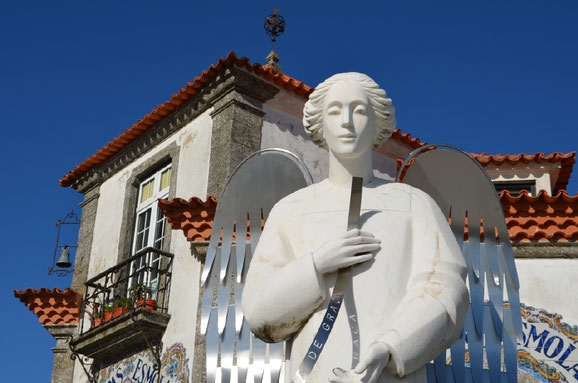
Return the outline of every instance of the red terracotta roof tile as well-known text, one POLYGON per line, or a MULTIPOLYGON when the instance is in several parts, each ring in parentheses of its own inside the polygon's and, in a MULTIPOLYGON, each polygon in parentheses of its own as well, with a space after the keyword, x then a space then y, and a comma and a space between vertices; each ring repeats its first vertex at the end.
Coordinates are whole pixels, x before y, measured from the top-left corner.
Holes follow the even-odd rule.
POLYGON ((501 165, 506 162, 510 164, 517 164, 521 162, 526 163, 535 162, 540 163, 547 162, 554 163, 569 159, 575 159, 575 152, 565 154, 557 152, 547 155, 544 153, 526 154, 522 153, 515 155, 507 155, 501 154, 491 155, 487 153, 477 154, 471 154, 483 165, 491 163, 495 165, 501 165))
MULTIPOLYGON (((159 205, 163 210, 168 221, 173 229, 177 230, 179 229, 183 231, 188 240, 193 241, 206 241, 210 240, 213 222, 216 211, 217 201, 213 196, 209 196, 206 202, 194 197, 187 201, 180 198, 176 198, 170 201, 159 199, 159 205)), ((250 223, 248 219, 247 224, 247 239, 250 239, 250 223)), ((262 229, 264 225, 263 218, 261 224, 262 229)), ((235 232, 233 234, 233 241, 236 237, 235 232)))
POLYGON ((405 144, 410 146, 412 149, 416 149, 425 145, 427 145, 427 143, 423 142, 419 142, 421 141, 417 138, 413 138, 410 133, 402 133, 399 129, 395 129, 391 137, 392 138, 400 141, 405 144))
POLYGON ((578 241, 578 196, 569 196, 563 189, 554 196, 550 196, 543 190, 535 196, 530 196, 525 190, 517 196, 513 196, 507 191, 502 191, 500 197, 510 235, 511 242, 532 241, 530 242, 545 241, 553 242, 564 241, 578 241))
POLYGON ((208 241, 210 238, 213 221, 216 210, 217 202, 213 196, 209 196, 207 200, 204 202, 198 198, 194 197, 187 201, 178 197, 170 201, 159 199, 159 205, 163 210, 168 221, 173 229, 177 230, 179 229, 183 231, 188 240, 193 241, 208 241))
POLYGON ((561 162, 561 170, 553 190, 553 194, 566 188, 576 159, 576 151, 564 154, 558 152, 547 155, 544 153, 526 154, 522 153, 517 155, 506 155, 500 154, 494 155, 490 155, 486 153, 478 154, 471 154, 484 166, 491 164, 498 166, 505 164, 515 165, 521 163, 527 164, 532 162, 539 163, 556 163, 561 162))
MULTIPOLYGON (((503 191, 500 196, 510 236, 511 242, 533 241, 531 242, 544 241, 556 242, 561 241, 578 241, 578 196, 568 196, 565 191, 560 191, 556 196, 550 196, 542 190, 537 196, 530 196, 524 191, 518 196, 511 196, 508 191, 503 191)), ((191 241, 206 241, 210 239, 212 225, 216 209, 217 201, 212 195, 204 202, 197 198, 193 198, 188 201, 181 199, 176 199, 169 201, 161 200, 160 205, 163 209, 173 229, 179 229, 183 231, 187 239, 191 241)))
POLYGON ((26 305, 34 314, 38 316, 39 322, 44 325, 61 324, 69 324, 78 322, 82 298, 80 294, 71 288, 67 288, 64 292, 57 288, 51 290, 46 288, 41 288, 37 290, 29 288, 22 291, 14 290, 14 296, 26 305))
POLYGON ((221 58, 216 65, 211 65, 207 71, 203 71, 201 76, 194 79, 193 83, 187 83, 186 88, 180 89, 177 94, 173 94, 170 100, 159 106, 123 133, 73 169, 58 182, 64 187, 71 186, 73 182, 96 165, 101 163, 112 156, 173 111, 194 95, 206 84, 227 68, 235 65, 261 76, 279 86, 306 98, 314 90, 302 82, 283 74, 275 74, 269 67, 258 64, 253 64, 245 57, 238 58, 234 52, 230 52, 226 58, 221 58))

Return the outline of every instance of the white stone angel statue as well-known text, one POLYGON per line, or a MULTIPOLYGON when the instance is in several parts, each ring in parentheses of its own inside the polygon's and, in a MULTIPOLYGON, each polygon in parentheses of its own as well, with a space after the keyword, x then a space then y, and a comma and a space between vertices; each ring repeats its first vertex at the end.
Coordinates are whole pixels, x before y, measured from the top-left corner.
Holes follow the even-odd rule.
POLYGON ((306 130, 317 144, 329 148, 329 175, 327 179, 297 191, 284 198, 273 207, 252 259, 243 293, 243 312, 252 332, 267 342, 288 341, 288 364, 286 381, 300 381, 299 367, 311 346, 326 311, 338 271, 351 266, 349 286, 345 293, 342 312, 335 319, 332 330, 306 381, 345 383, 426 382, 425 365, 453 343, 460 335, 469 303, 469 296, 465 281, 467 270, 464 258, 443 214, 429 195, 406 184, 385 181, 374 177, 372 166, 372 147, 381 145, 391 134, 395 126, 394 107, 385 92, 367 75, 356 73, 342 73, 331 77, 319 85, 306 104, 303 119, 306 130), (363 177, 363 193, 360 229, 346 231, 352 177, 363 177), (354 316, 358 326, 357 340, 353 337, 349 320, 354 316), (357 345, 360 355, 352 357, 357 345))

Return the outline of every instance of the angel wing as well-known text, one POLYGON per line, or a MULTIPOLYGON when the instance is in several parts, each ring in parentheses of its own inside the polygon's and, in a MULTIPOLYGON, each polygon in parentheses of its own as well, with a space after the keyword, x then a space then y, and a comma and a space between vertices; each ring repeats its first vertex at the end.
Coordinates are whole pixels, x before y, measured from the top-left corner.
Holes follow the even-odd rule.
POLYGON ((426 192, 436 201, 448 220, 468 266, 467 282, 470 294, 470 305, 461 337, 444 353, 434 360, 433 364, 428 365, 428 382, 517 382, 517 335, 521 334, 521 315, 518 291, 519 283, 509 236, 502 208, 490 178, 478 162, 465 151, 449 145, 436 144, 425 146, 412 152, 404 161, 398 172, 397 179, 426 192), (466 351, 469 355, 469 367, 465 359, 466 351))
POLYGON ((284 343, 267 344, 255 337, 244 322, 240 299, 249 263, 260 237, 262 228, 273 206, 284 197, 313 183, 312 177, 304 163, 294 153, 281 149, 264 149, 249 156, 231 174, 219 199, 204 267, 201 277, 203 291, 200 333, 206 340, 206 381, 210 383, 233 382, 245 383, 253 375, 251 382, 259 383, 263 381, 278 383, 284 361, 284 343))

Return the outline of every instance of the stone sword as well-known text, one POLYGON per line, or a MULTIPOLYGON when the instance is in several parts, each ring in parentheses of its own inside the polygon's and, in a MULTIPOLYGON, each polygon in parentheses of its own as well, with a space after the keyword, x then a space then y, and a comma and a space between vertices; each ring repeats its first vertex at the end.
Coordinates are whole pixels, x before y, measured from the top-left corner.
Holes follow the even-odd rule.
MULTIPOLYGON (((351 266, 339 270, 333 292, 319 328, 310 347, 293 379, 292 383, 301 383, 306 382, 322 351, 331 332, 336 319, 341 307, 350 276, 351 266)), ((355 229, 359 229, 361 208, 363 181, 363 177, 353 177, 352 182, 350 201, 347 226, 347 231, 355 229)), ((358 331, 356 315, 353 315, 349 318, 349 322, 354 342, 353 346, 354 356, 353 358, 354 362, 359 359, 359 349, 358 331)))

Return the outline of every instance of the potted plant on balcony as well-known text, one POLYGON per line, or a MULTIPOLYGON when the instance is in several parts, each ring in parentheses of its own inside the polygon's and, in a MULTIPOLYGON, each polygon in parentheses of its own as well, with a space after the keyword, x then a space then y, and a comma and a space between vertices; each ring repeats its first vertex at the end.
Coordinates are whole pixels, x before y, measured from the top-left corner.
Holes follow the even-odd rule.
POLYGON ((109 321, 112 317, 113 311, 113 306, 108 304, 104 304, 103 307, 104 312, 103 323, 105 323, 109 321))
POLYGON ((123 299, 119 297, 115 298, 114 304, 112 312, 112 318, 114 318, 118 317, 124 313, 128 311, 129 307, 132 307, 130 299, 123 299))
POLYGON ((101 316, 102 312, 101 310, 102 302, 94 302, 92 312, 90 315, 92 321, 92 325, 91 325, 93 328, 98 326, 101 324, 102 318, 101 316))
POLYGON ((147 309, 152 310, 156 310, 157 306, 156 300, 150 299, 146 299, 147 295, 151 293, 150 289, 142 283, 139 283, 132 286, 132 295, 136 303, 136 307, 140 307, 143 306, 147 309))

